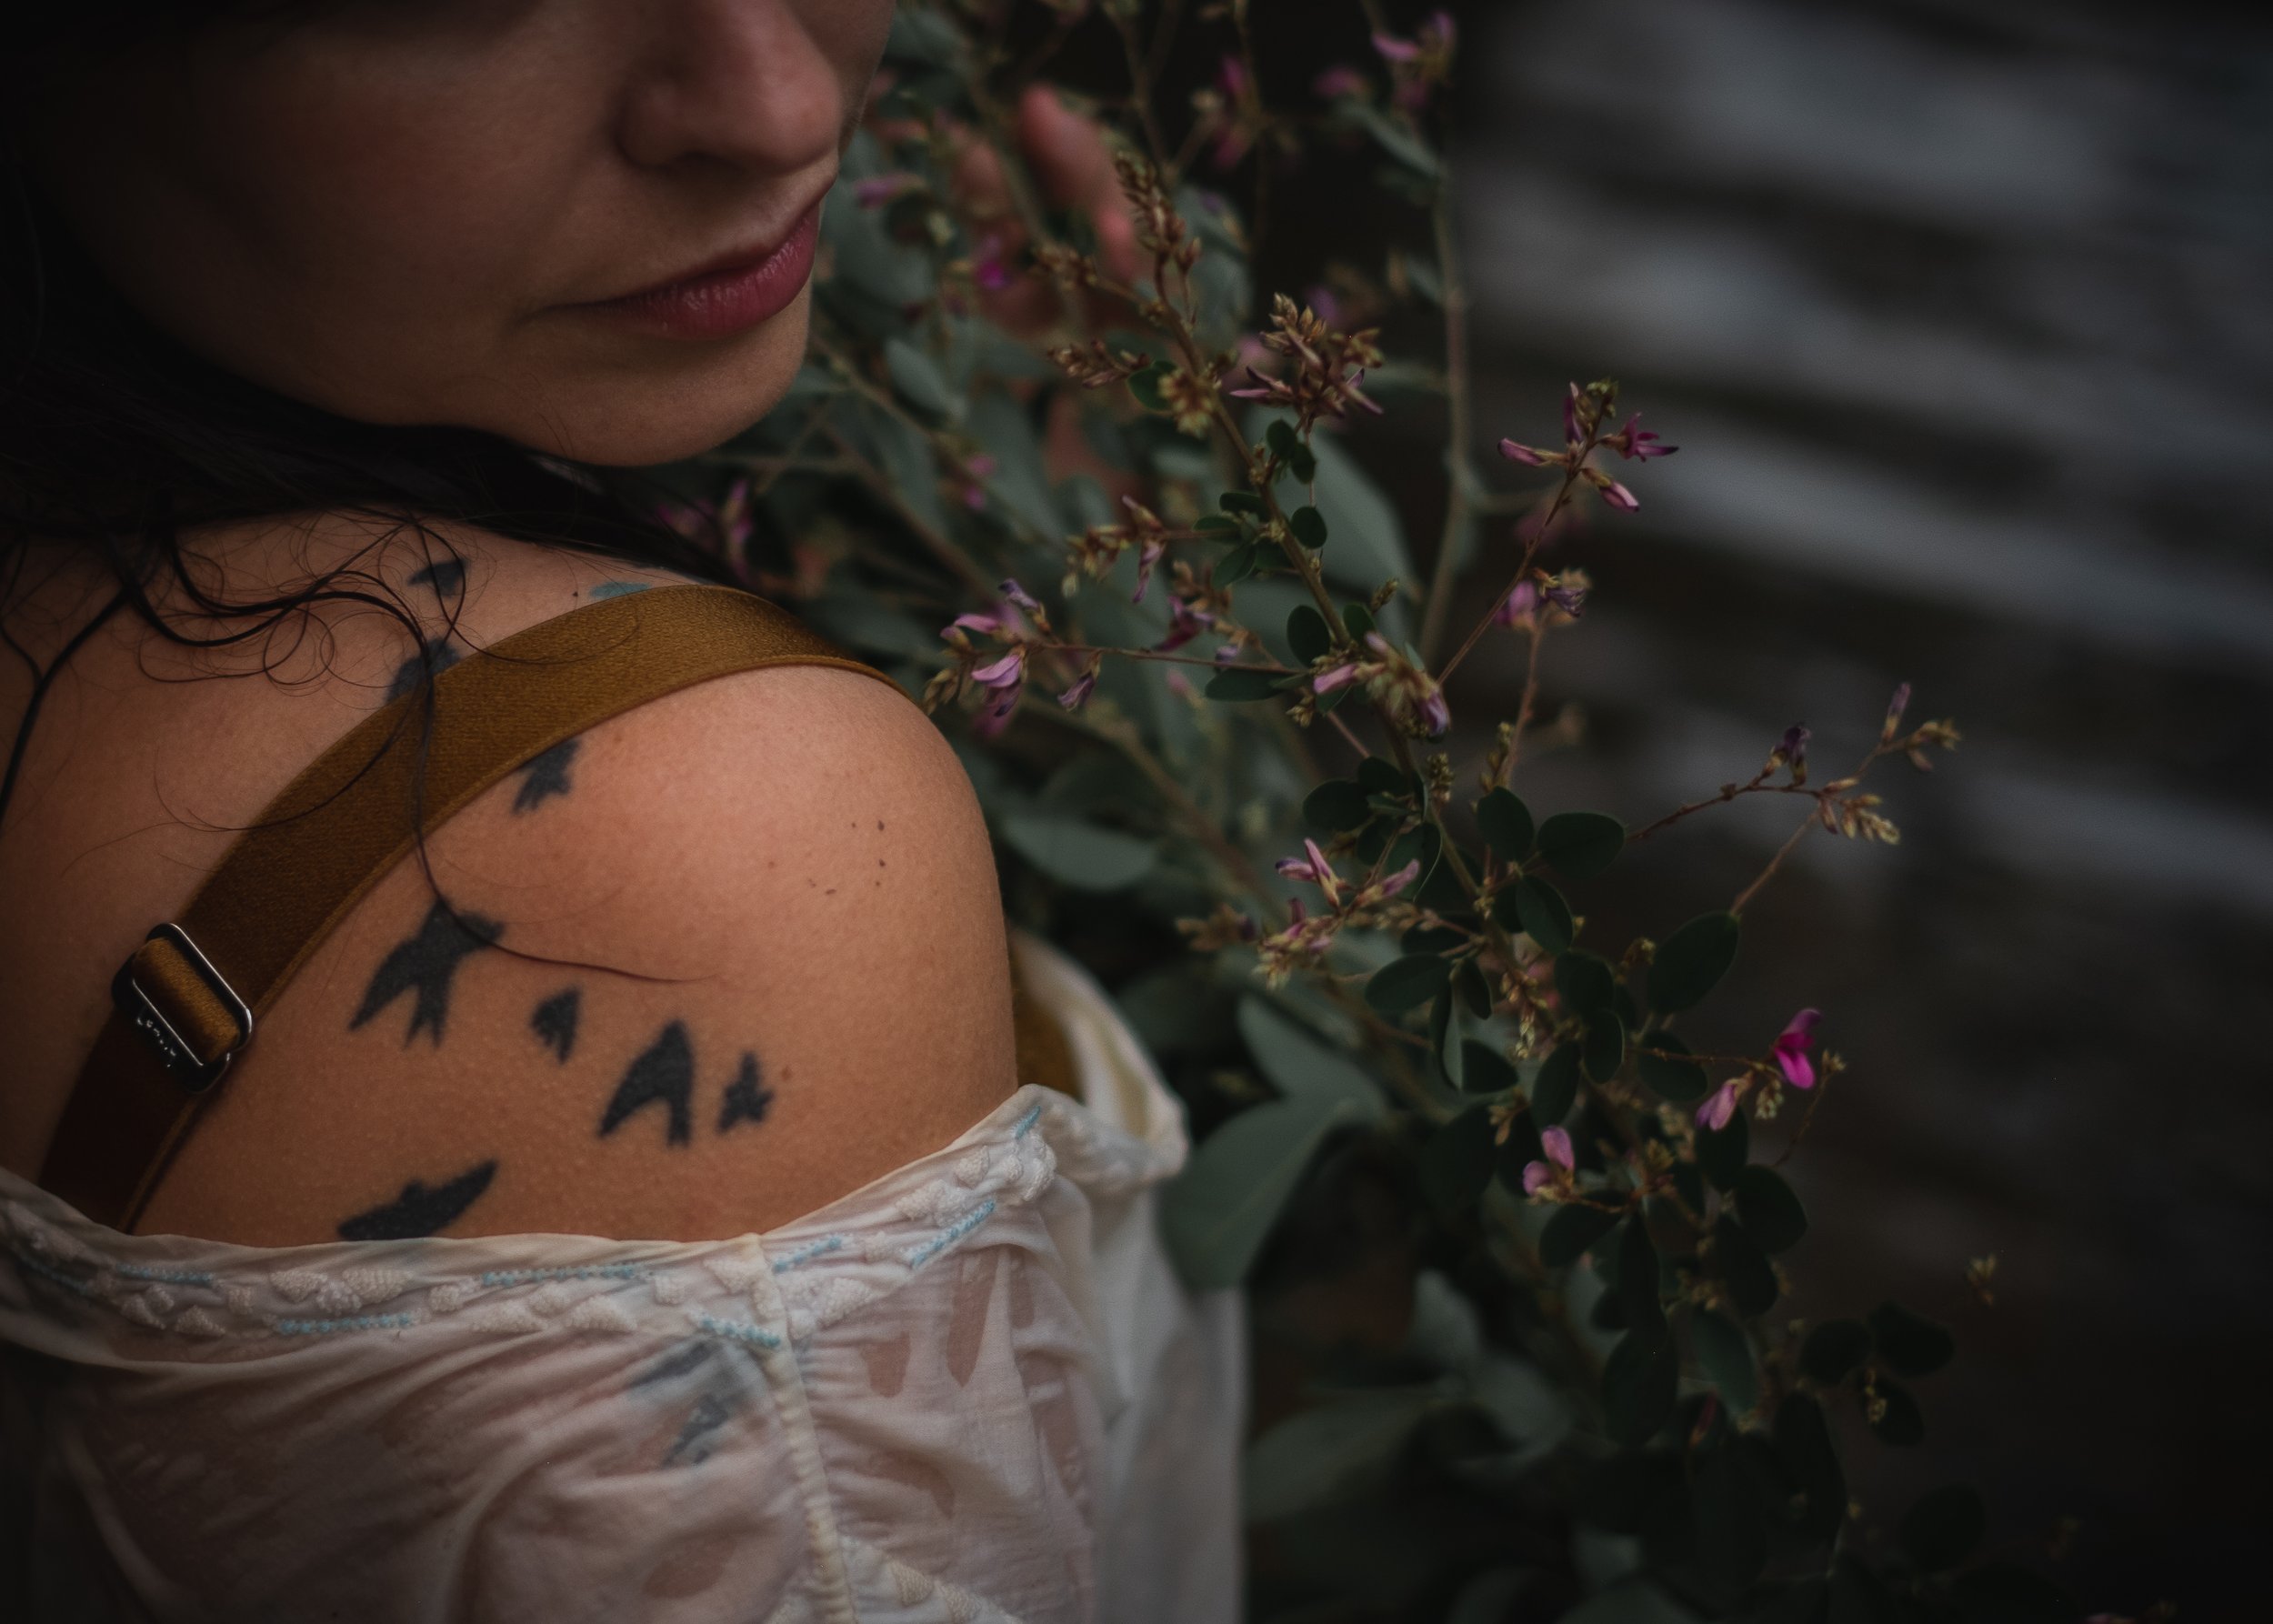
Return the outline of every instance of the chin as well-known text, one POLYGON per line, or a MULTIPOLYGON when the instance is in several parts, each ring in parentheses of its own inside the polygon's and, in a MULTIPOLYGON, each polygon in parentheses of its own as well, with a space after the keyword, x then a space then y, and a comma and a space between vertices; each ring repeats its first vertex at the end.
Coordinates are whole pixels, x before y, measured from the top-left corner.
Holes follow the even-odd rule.
POLYGON ((472 426, 488 429, 546 455, 596 466, 620 467, 653 466, 694 456, 732 439, 763 418, 786 396, 806 355, 810 289, 792 305, 744 336, 698 346, 665 340, 646 341, 620 354, 546 367, 472 426))

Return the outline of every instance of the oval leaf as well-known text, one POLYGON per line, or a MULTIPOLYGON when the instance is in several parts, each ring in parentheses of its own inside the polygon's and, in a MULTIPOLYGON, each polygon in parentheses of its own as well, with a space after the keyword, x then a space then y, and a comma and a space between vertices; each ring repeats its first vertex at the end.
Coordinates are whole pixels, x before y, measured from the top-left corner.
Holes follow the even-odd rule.
POLYGON ((1204 690, 1207 698, 1228 702, 1249 702, 1282 697, 1276 685, 1283 674, 1247 668, 1234 668, 1219 671, 1209 679, 1204 690))
POLYGON ((1566 954, 1575 938, 1575 919, 1568 905, 1556 887, 1537 877, 1525 877, 1513 889, 1516 927, 1530 937, 1540 948, 1550 954, 1566 954))
POLYGON ((1332 834, 1361 827, 1372 815, 1363 788, 1352 780, 1337 779, 1320 784, 1306 797, 1302 806, 1305 817, 1313 827, 1332 834))
POLYGON ((1414 955, 1395 959, 1377 972, 1367 984, 1365 993, 1367 1002, 1383 1014, 1395 1016, 1431 999, 1448 986, 1450 971, 1447 960, 1436 955, 1414 955))
POLYGON ((1195 1150, 1184 1171, 1167 1185, 1163 1198, 1163 1234, 1184 1280, 1197 1290, 1230 1287, 1243 1278, 1305 1168, 1330 1129, 1356 1118, 1347 1105, 1298 1097, 1254 1107, 1222 1125, 1195 1150))
POLYGON ((1689 1009, 1704 999, 1732 967, 1739 944, 1740 926, 1735 914, 1723 912, 1702 915, 1680 927, 1658 948, 1647 983, 1651 1007, 1668 1014, 1689 1009))
POLYGON ((886 366, 893 390, 909 406, 932 418, 948 418, 959 414, 962 403, 936 362, 925 350, 903 338, 888 338, 885 346, 886 366))
POLYGON ((1955 1352, 1954 1338, 1947 1328, 1889 1300, 1871 1313, 1869 1324, 1878 1352, 1887 1365, 1903 1377, 1917 1378, 1931 1374, 1948 1363, 1955 1352))
POLYGON ((1794 1192, 1781 1176, 1767 1167, 1756 1165, 1745 1168, 1736 1180, 1733 1192, 1741 1222, 1763 1250, 1772 1255, 1787 1249, 1803 1237, 1807 1228, 1804 1209, 1794 1192))
POLYGON ((1837 1319, 1820 1323, 1811 1330, 1802 1348, 1800 1361, 1803 1373, 1818 1384, 1828 1387, 1841 1383, 1868 1355, 1872 1340, 1865 1325, 1852 1319, 1837 1319))
POLYGON ((1125 888, 1149 874, 1157 855, 1152 843, 1070 815, 1049 812, 1025 812, 1007 815, 1000 820, 1004 841, 1041 871, 1062 883, 1079 889, 1103 891, 1125 888))
POLYGON ((1333 646, 1331 633, 1323 617, 1316 607, 1307 604, 1298 605, 1290 612, 1287 627, 1287 641, 1297 660, 1307 666, 1330 653, 1333 646))
POLYGON ((1613 1439, 1633 1448, 1641 1445, 1657 1433, 1671 1415, 1677 1389, 1678 1362, 1670 1335, 1660 1321, 1629 1331, 1612 1349, 1604 1367, 1603 1390, 1606 1429, 1613 1439))
POLYGON ((1582 1058, 1581 1044, 1567 1041, 1555 1048, 1541 1064, 1533 1080, 1530 1092, 1532 1113, 1541 1128, 1557 1125, 1567 1116, 1577 1092, 1582 1058))
POLYGON ((1661 1031, 1645 1034, 1636 1040, 1637 1068, 1641 1082, 1662 1098, 1677 1105, 1700 1100, 1709 1087, 1703 1068, 1691 1058, 1685 1042, 1669 1033, 1661 1031))
POLYGON ((1496 1161, 1497 1147, 1487 1108, 1477 1105, 1438 1127, 1424 1146, 1419 1159, 1419 1176, 1424 1193, 1437 1210, 1448 1216, 1472 1208, 1491 1178, 1496 1161))
POLYGON ((1757 1377, 1751 1347, 1742 1328, 1718 1312, 1701 1310, 1692 1316, 1689 1328, 1692 1347, 1704 1373, 1718 1391, 1732 1418, 1741 1418, 1757 1405, 1757 1377))
POLYGON ((1554 971, 1555 984, 1567 1009, 1575 1016, 1588 1017, 1610 1009, 1617 989, 1616 972, 1607 960, 1592 953, 1571 951, 1557 957, 1554 971))
POLYGON ((1567 877, 1580 879, 1593 877, 1606 870, 1622 849, 1626 837, 1624 825, 1602 813, 1571 812, 1551 816, 1538 828, 1536 844, 1538 856, 1567 877))
POLYGON ((1626 1036, 1624 1025, 1615 1010, 1604 1009, 1591 1018, 1582 1047, 1584 1067, 1587 1076, 1598 1084, 1614 1078, 1623 1065, 1626 1048, 1626 1036))
POLYGON ((1283 1098, 1308 1098, 1324 1105, 1345 1104, 1361 1119, 1371 1119, 1382 1114, 1383 1100, 1373 1080, 1347 1054, 1322 1042, 1299 1023, 1257 995, 1247 995, 1239 999, 1237 1020, 1240 1035, 1263 1075, 1283 1098))
POLYGON ((1543 1231, 1537 1247, 1542 1262, 1552 1268, 1571 1264, 1590 1250, 1619 1220, 1619 1214, 1581 1205, 1564 1205, 1553 1215, 1543 1231))
POLYGON ((1781 1288, 1767 1257, 1734 1218, 1725 1213, 1716 1220, 1714 1231, 1714 1258, 1736 1309, 1746 1318, 1757 1318, 1773 1308, 1781 1288))
POLYGON ((1748 1126, 1741 1111, 1733 1117, 1725 1129, 1699 1129, 1695 1137, 1698 1167, 1714 1187, 1724 1191, 1732 1189, 1744 1168, 1748 1156, 1748 1126))
POLYGON ((1490 849, 1504 862, 1515 866, 1527 860, 1532 853, 1536 831, 1533 817, 1523 801, 1506 787, 1495 787, 1477 804, 1477 823, 1490 849))
POLYGON ((1296 538, 1305 546, 1315 550, 1324 546, 1328 536, 1328 529, 1324 517, 1317 507, 1306 505, 1296 509, 1288 516, 1289 527, 1296 538))

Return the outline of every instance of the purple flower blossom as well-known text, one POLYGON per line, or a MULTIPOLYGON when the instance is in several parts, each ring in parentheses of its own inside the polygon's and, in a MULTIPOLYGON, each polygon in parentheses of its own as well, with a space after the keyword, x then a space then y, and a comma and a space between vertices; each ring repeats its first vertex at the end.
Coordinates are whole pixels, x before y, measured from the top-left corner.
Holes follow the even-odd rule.
POLYGON ((1156 647, 1165 653, 1180 647, 1214 624, 1215 617, 1211 612, 1196 608, 1183 599, 1171 597, 1171 622, 1168 633, 1156 647))
POLYGON ((1014 274, 1002 261, 1002 239, 999 234, 991 234, 979 244, 973 266, 973 279, 978 287, 988 292, 999 291, 1009 286, 1015 279, 1014 274))
POLYGON ((1563 406, 1563 421, 1567 444, 1575 447, 1582 443, 1585 436, 1580 425, 1581 391, 1574 380, 1569 384, 1563 406))
POLYGON ((1233 664, 1237 660, 1240 651, 1239 644, 1233 642, 1226 642, 1218 646, 1212 657, 1216 665, 1222 666, 1233 664))
POLYGON ((1371 42, 1378 54, 1387 60, 1394 62, 1409 62, 1417 60, 1421 55, 1421 47, 1414 42, 1384 33, 1377 33, 1371 35, 1371 42))
POLYGON ((1006 578, 998 585, 998 590, 1004 596, 1022 609, 1031 613, 1040 612, 1042 605, 1036 599, 1014 578, 1006 578))
POLYGON ((1379 895, 1384 899, 1394 897, 1418 878, 1420 869, 1419 859, 1414 858, 1401 868, 1383 877, 1379 885, 1379 895))
POLYGON ((974 732, 982 738, 996 737, 1006 727, 1010 717, 1016 707, 1023 691, 1021 685, 1014 685, 1002 688, 976 714, 973 723, 974 732))
POLYGON ((1807 1052, 1814 1029, 1820 1018, 1820 1012, 1814 1008, 1805 1008, 1798 1012, 1776 1040, 1771 1051, 1774 1059, 1791 1086, 1802 1089, 1813 1088, 1817 1079, 1817 1069, 1807 1052))
POLYGON ((1544 597, 1574 619, 1580 618, 1588 590, 1583 586, 1565 585, 1558 581, 1544 587, 1544 597))
POLYGON ((1537 588, 1527 579, 1517 583, 1493 611, 1492 624, 1511 628, 1530 624, 1539 601, 1537 588))
POLYGON ((1560 457, 1517 442, 1510 438, 1503 438, 1499 443, 1499 450, 1503 456, 1512 461, 1532 466, 1543 466, 1560 463, 1560 457))
POLYGON ((1132 603, 1143 601, 1155 569, 1167 550, 1166 537, 1150 534, 1140 546, 1138 559, 1136 586, 1131 598, 1132 603))
POLYGON ((1741 1096, 1738 1079, 1731 1078, 1704 1102, 1696 1111, 1696 1120, 1698 1126, 1718 1131, 1726 1128, 1736 1115, 1741 1096))
POLYGON ((1622 511, 1631 512, 1638 510, 1638 501, 1632 492, 1619 482, 1598 476, 1594 482, 1602 498, 1607 505, 1622 511))
POLYGON ((1312 685, 1314 692, 1323 694, 1345 686, 1356 678, 1358 671, 1357 664, 1352 662, 1330 668, 1313 678, 1312 685))
POLYGON ((1022 684, 1026 651, 1024 645, 1012 649, 989 664, 975 668, 970 675, 974 681, 989 687, 1016 689, 1022 684))
POLYGON ((1575 1152, 1568 1132, 1558 1125, 1543 1129, 1540 1136, 1542 1148, 1547 1160, 1535 1160, 1527 1164, 1523 1173, 1523 1187, 1527 1195, 1536 1195, 1542 1189, 1563 1180, 1575 1168, 1575 1152))
POLYGON ((1621 456, 1630 459, 1644 460, 1673 454, 1678 447, 1663 444, 1656 433, 1637 429, 1638 415, 1630 416, 1617 433, 1603 437, 1602 443, 1618 452, 1621 456))
POLYGON ((1097 673, 1094 666, 1082 673, 1074 683, 1056 696, 1056 703, 1068 711, 1076 710, 1089 699, 1096 684, 1097 673))

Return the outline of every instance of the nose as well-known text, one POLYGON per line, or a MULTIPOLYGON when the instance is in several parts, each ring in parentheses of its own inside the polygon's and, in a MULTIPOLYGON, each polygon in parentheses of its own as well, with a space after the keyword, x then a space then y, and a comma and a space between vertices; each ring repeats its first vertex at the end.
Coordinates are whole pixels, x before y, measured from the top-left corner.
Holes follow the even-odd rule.
POLYGON ((618 119, 617 146, 632 163, 654 168, 718 163, 745 171, 792 173, 818 162, 836 148, 847 111, 847 92, 831 61, 789 0, 659 0, 646 6, 618 119))

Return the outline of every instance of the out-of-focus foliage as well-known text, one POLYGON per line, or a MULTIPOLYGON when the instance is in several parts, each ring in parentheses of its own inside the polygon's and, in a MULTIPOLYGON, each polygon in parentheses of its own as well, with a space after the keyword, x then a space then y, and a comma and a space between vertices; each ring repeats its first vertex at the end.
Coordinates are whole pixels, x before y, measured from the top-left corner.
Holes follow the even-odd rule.
POLYGON ((1395 1242, 1426 1258, 1392 1337, 1321 1347, 1248 1450, 1244 1508, 1257 1532, 1257 1619, 1991 1620, 2073 1619, 2078 1609, 2049 1583, 1998 1559, 1975 1491, 1951 1484, 1890 1515, 1850 1515, 1847 1449, 1916 1446, 1927 1425, 1914 1393, 1953 1356, 1945 1328, 1855 1286, 1856 1318, 1806 1326, 1778 1312, 1809 1218, 1779 1168, 1844 1069, 1805 1008, 1777 1035, 1715 1026, 1713 992, 1742 967, 1745 907, 1810 829, 1868 841, 1898 838, 1865 775, 1956 743, 1948 722, 1913 722, 1898 693, 1863 760, 1811 782, 1807 729, 1793 727, 1754 770, 1653 821, 1523 800, 1525 754, 1553 743, 1535 713, 1542 651, 1585 627, 1584 517, 1636 507, 1627 471, 1674 450, 1619 410, 1615 384, 1573 385, 1546 444, 1502 440, 1503 480, 1473 466, 1449 167, 1435 119, 1457 50, 1442 14, 1403 28, 1368 6, 1372 55, 1302 87, 1264 82, 1241 0, 1194 15, 1136 0, 903 5, 877 95, 826 213, 812 358, 772 418, 682 480, 721 524, 752 582, 924 697, 965 756, 1020 904, 1046 925, 1071 902, 1149 931, 1160 961, 1120 989, 1137 1029, 1212 1085, 1203 1138, 1166 1203, 1166 1238, 1195 1287, 1238 1283, 1297 1229, 1364 1247, 1367 1191, 1387 1189, 1395 1242), (1252 285, 1247 248, 1274 159, 1306 142, 1410 209, 1416 237, 1305 302, 1252 285), (1787 797, 1792 840, 1738 897, 1665 896, 1655 939, 1602 940, 1586 918, 1587 887, 1637 844, 1731 799, 1787 797), (1115 184, 1071 197, 1018 139, 1033 77, 1083 29, 1125 46, 1128 94, 1094 109, 1115 184), (1436 396, 1450 422, 1446 523, 1423 550, 1346 446, 1374 413, 1436 396), (1503 715, 1453 723, 1443 682, 1483 637, 1522 639, 1533 674, 1503 715), (1153 82, 1177 26, 1204 29, 1222 51, 1216 84, 1170 108, 1153 82), (1440 349, 1403 362, 1382 353, 1377 316, 1441 312, 1440 349), (1456 628, 1452 589, 1470 571, 1493 586, 1488 616, 1456 628), (1241 183, 1241 200, 1193 181, 1200 170, 1241 183))

